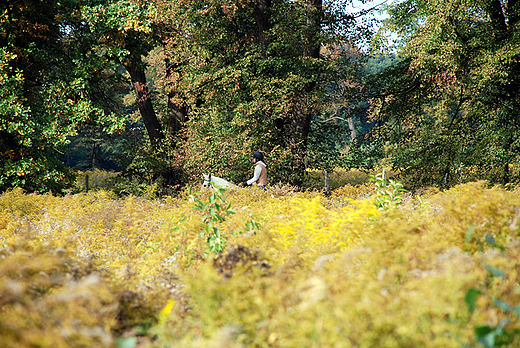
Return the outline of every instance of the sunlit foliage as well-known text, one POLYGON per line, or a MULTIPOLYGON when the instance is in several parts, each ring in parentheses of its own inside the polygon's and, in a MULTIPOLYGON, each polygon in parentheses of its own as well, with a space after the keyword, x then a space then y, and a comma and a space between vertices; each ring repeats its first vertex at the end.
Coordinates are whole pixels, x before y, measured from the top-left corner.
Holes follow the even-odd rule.
POLYGON ((402 45, 397 48, 400 63, 380 76, 379 82, 390 81, 383 92, 372 101, 371 117, 379 123, 374 134, 385 135, 390 144, 387 151, 394 167, 402 170, 410 181, 420 185, 433 185, 448 187, 461 183, 484 179, 497 183, 518 182, 519 139, 520 71, 520 48, 519 31, 520 7, 515 0, 436 1, 408 0, 391 3, 389 7, 390 17, 385 28, 401 39, 402 45))
POLYGON ((402 204, 389 204, 383 211, 376 208, 375 186, 369 183, 343 186, 326 196, 316 192, 298 192, 288 187, 274 186, 265 191, 254 188, 239 188, 227 191, 224 199, 235 212, 212 222, 226 240, 225 250, 216 256, 211 252, 205 235, 208 211, 194 208, 198 202, 207 202, 214 193, 186 191, 181 196, 150 199, 133 197, 119 198, 107 191, 94 191, 61 197, 25 193, 17 188, 0 195, 0 345, 20 347, 77 347, 405 347, 448 347, 477 346, 477 339, 489 348, 499 343, 512 348, 518 344, 520 289, 518 285, 520 202, 518 192, 490 186, 485 182, 473 182, 442 192, 424 190, 421 196, 407 193, 401 197, 402 204))
POLYGON ((29 192, 60 192, 73 182, 71 173, 59 159, 64 156, 64 146, 69 143, 69 137, 77 134, 80 127, 92 127, 108 135, 123 128, 125 120, 121 113, 118 94, 120 74, 115 66, 99 55, 92 51, 92 42, 85 23, 81 18, 80 1, 47 1, 17 0, 0 3, 0 186, 2 192, 11 187, 22 187, 29 192))

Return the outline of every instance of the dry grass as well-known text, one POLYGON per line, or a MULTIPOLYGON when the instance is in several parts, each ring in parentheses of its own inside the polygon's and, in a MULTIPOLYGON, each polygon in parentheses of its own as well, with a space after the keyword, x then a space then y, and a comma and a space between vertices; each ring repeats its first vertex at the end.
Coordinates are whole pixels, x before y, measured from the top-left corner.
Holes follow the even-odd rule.
POLYGON ((226 199, 235 213, 214 224, 227 241, 226 251, 217 257, 209 252, 202 213, 193 209, 193 198, 210 203, 211 192, 196 194, 187 191, 177 197, 150 199, 134 197, 118 198, 109 192, 101 191, 58 197, 50 195, 31 195, 15 190, 0 195, 0 346, 5 347, 311 347, 456 347, 476 345, 475 327, 487 326, 492 330, 507 321, 508 347, 517 347, 519 323, 515 307, 520 301, 519 275, 520 265, 520 195, 476 181, 445 192, 423 191, 420 196, 408 195, 400 207, 378 211, 372 201, 373 186, 367 183, 347 184, 323 194, 318 191, 301 191, 286 185, 275 185, 264 191, 253 188, 238 188, 226 193, 226 199), (469 289, 482 294, 474 303, 466 298, 469 289), (468 302, 475 307, 473 312, 468 311, 468 302), (251 228, 251 221, 258 223, 259 228, 251 228))

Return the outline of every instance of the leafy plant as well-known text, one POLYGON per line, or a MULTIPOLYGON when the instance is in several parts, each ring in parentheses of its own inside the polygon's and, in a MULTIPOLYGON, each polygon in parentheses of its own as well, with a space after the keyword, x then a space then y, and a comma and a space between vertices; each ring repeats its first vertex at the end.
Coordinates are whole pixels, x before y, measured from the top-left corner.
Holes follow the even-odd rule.
MULTIPOLYGON (((506 330, 508 325, 512 323, 513 317, 520 318, 520 304, 515 306, 506 301, 495 296, 488 296, 478 289, 470 288, 466 291, 465 299, 470 315, 474 312, 477 307, 477 301, 482 296, 486 296, 490 301, 490 307, 500 309, 506 316, 498 321, 496 325, 488 324, 475 326, 475 333, 477 341, 486 348, 491 348, 506 345, 514 342, 514 339, 520 337, 520 330, 516 329, 512 329, 506 330)), ((490 279, 498 278, 507 279, 508 275, 502 271, 486 263, 485 268, 490 279)), ((496 243, 492 236, 486 235, 486 242, 490 245, 504 252, 504 247, 496 243)), ((471 234, 475 227, 471 225, 468 230, 466 242, 471 238, 471 234)))
MULTIPOLYGON (((480 325, 475 327, 476 340, 486 348, 491 348, 508 344, 514 340, 514 337, 520 334, 520 330, 506 330, 507 325, 511 323, 511 318, 506 318, 499 321, 497 325, 480 325)), ((492 299, 493 306, 500 309, 508 315, 512 315, 516 317, 520 317, 520 305, 514 306, 500 299, 492 299)), ((476 309, 478 300, 480 296, 484 296, 484 294, 475 288, 471 288, 466 291, 465 299, 470 315, 476 309)), ((489 266, 488 270, 493 276, 497 271, 501 274, 501 272, 489 266)), ((501 276, 505 276, 503 273, 501 276)))
POLYGON ((375 175, 371 175, 369 181, 374 182, 376 186, 376 192, 371 196, 375 196, 375 203, 379 210, 386 210, 392 205, 398 206, 402 204, 402 196, 406 189, 404 189, 402 183, 390 179, 386 179, 383 173, 380 173, 375 175))
POLYGON ((223 251, 226 246, 227 238, 223 236, 217 224, 224 222, 227 216, 235 213, 231 208, 231 204, 226 202, 226 199, 224 194, 227 190, 219 188, 221 189, 216 189, 208 196, 208 200, 204 202, 198 198, 194 198, 195 205, 194 205, 193 209, 202 213, 201 221, 205 223, 205 234, 207 238, 207 243, 211 252, 216 253, 223 251))
POLYGON ((24 193, 20 188, 0 194, 0 346, 27 348, 41 342, 42 347, 187 347, 334 347, 338 346, 367 347, 519 347, 520 318, 516 313, 520 299, 519 275, 520 256, 517 209, 520 205, 519 193, 481 183, 460 185, 447 191, 423 192, 430 205, 418 210, 416 204, 403 204, 398 214, 382 214, 367 196, 376 184, 346 188, 327 195, 317 192, 295 192, 284 187, 265 191, 238 189, 225 192, 225 204, 215 196, 213 200, 224 209, 231 203, 236 214, 217 213, 226 219, 212 222, 226 238, 226 250, 216 259, 207 246, 206 223, 200 219, 210 215, 210 197, 219 192, 192 193, 155 199, 132 196, 121 198, 102 190, 59 196, 24 193), (253 227, 251 219, 260 224, 260 230, 246 233, 245 221, 253 227), (204 211, 194 210, 194 205, 206 205, 204 211))
MULTIPOLYGON (((245 227, 246 228, 245 232, 252 232, 256 235, 256 231, 254 230, 259 230, 260 226, 260 224, 256 221, 253 218, 253 214, 248 214, 247 218, 246 216, 245 227)), ((232 235, 236 237, 238 235, 243 234, 243 232, 239 230, 235 231, 237 232, 232 232, 232 235)))

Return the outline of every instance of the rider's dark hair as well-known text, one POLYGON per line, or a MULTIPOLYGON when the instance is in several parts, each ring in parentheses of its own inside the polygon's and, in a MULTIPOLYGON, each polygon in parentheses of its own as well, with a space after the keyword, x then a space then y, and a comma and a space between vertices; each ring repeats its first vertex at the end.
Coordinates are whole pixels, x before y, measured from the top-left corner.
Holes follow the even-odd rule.
POLYGON ((261 161, 262 161, 264 157, 262 153, 258 151, 253 154, 253 158, 255 158, 261 161))

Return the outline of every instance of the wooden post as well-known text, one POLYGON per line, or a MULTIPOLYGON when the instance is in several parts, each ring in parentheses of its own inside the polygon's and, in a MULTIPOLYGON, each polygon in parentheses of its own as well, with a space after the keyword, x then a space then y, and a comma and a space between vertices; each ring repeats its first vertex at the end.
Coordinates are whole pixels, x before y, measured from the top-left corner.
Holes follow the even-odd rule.
POLYGON ((86 193, 88 193, 89 187, 89 177, 87 174, 85 177, 85 181, 86 193))
POLYGON ((326 189, 327 190, 328 190, 329 184, 329 174, 327 170, 324 170, 324 185, 326 189))

